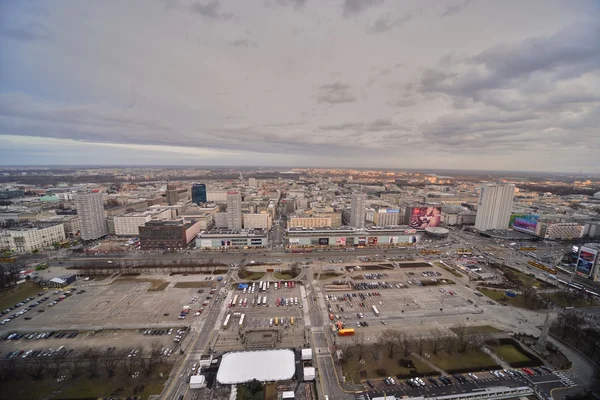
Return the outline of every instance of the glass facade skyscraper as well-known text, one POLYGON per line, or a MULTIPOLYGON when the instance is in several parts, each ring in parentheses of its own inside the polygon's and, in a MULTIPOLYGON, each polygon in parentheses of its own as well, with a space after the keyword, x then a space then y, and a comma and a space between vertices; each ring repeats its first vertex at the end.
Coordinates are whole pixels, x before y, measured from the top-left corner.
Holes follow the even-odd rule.
POLYGON ((191 190, 191 192, 192 202, 196 204, 205 203, 207 202, 207 198, 206 185, 204 184, 193 184, 191 190))

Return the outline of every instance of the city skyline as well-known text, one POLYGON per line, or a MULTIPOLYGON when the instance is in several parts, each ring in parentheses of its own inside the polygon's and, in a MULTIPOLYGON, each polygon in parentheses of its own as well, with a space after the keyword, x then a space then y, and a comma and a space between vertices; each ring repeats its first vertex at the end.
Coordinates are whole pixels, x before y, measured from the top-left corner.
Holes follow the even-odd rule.
POLYGON ((5 55, 0 83, 0 162, 4 165, 125 165, 238 166, 394 168, 427 168, 505 171, 600 172, 598 127, 600 123, 600 27, 598 2, 541 1, 490 3, 454 0, 423 7, 422 3, 363 0, 320 2, 312 0, 275 0, 251 4, 239 1, 182 1, 82 3, 58 0, 51 9, 36 1, 3 4, 1 40, 5 55), (543 18, 529 18, 544 9, 543 18))

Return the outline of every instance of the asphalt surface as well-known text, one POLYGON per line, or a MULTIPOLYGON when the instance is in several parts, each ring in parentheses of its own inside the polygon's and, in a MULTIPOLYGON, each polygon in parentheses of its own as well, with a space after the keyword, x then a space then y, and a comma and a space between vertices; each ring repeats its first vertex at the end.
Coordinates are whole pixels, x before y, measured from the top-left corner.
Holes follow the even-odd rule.
MULTIPOLYGON (((191 327, 191 332, 187 335, 190 337, 189 342, 182 344, 185 354, 184 358, 175 364, 171 376, 165 385, 165 389, 161 395, 161 398, 168 399, 177 399, 180 395, 184 395, 184 399, 187 398, 189 389, 189 379, 193 364, 198 363, 201 355, 208 354, 210 342, 213 336, 219 328, 219 317, 222 312, 226 294, 223 293, 219 295, 218 300, 211 303, 209 312, 204 314, 206 316, 193 323, 191 327)), ((229 282, 231 271, 225 279, 229 282)))

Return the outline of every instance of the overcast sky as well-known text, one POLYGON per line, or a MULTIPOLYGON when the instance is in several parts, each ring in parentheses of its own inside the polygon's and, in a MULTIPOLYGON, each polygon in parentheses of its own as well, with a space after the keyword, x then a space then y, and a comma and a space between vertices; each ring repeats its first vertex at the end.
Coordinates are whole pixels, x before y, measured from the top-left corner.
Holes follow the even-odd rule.
POLYGON ((30 1, 0 1, 0 164, 152 164, 441 168, 600 172, 600 1, 541 1, 303 0, 166 0, 30 1))

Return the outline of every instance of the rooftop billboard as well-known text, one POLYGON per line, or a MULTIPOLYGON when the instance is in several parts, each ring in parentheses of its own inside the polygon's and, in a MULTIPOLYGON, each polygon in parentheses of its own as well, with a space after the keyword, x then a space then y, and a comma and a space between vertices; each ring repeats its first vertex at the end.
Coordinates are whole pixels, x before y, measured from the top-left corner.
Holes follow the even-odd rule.
POLYGON ((416 229, 424 229, 428 227, 440 227, 441 211, 441 207, 412 207, 409 223, 409 227, 416 229))
POLYGON ((597 250, 585 247, 581 247, 580 250, 577 263, 576 270, 577 273, 588 277, 592 275, 595 261, 596 261, 598 254, 597 250))
POLYGON ((521 232, 531 234, 535 234, 537 224, 539 216, 535 215, 530 215, 528 216, 515 218, 513 222, 512 229, 521 232))

